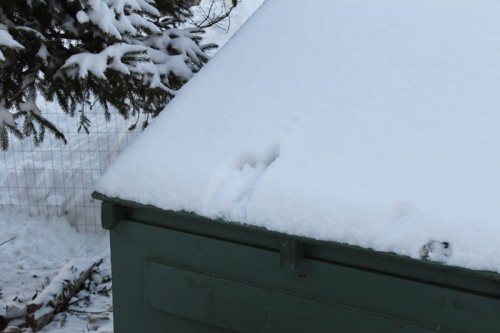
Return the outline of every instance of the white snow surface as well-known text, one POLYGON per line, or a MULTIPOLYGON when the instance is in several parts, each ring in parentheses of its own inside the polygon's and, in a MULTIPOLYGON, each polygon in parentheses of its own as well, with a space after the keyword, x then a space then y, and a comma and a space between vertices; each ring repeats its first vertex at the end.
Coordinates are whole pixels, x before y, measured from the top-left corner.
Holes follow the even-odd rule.
MULTIPOLYGON (((43 328, 40 333, 92 332, 109 333, 113 332, 112 298, 109 291, 112 282, 101 282, 111 273, 108 234, 103 233, 99 235, 93 234, 78 234, 65 218, 55 218, 45 219, 39 216, 32 216, 3 208, 0 213, 0 260, 2 267, 0 274, 0 315, 11 309, 25 309, 27 303, 39 295, 52 292, 46 288, 52 279, 65 278, 58 274, 64 265, 81 261, 104 259, 104 263, 94 270, 90 278, 85 284, 85 288, 72 298, 67 311, 57 314, 53 321, 43 328)), ((27 329, 22 332, 32 333, 32 329, 27 329)), ((15 322, 8 325, 15 326, 15 322)))
POLYGON ((324 240, 331 240, 419 258, 431 242, 449 242, 446 255, 425 255, 453 265, 500 272, 497 237, 500 233, 500 94, 500 1, 400 1, 302 1, 270 0, 265 2, 233 38, 193 80, 189 82, 149 129, 130 146, 106 172, 96 189, 104 194, 172 210, 194 212, 200 215, 264 227, 272 230, 324 240))

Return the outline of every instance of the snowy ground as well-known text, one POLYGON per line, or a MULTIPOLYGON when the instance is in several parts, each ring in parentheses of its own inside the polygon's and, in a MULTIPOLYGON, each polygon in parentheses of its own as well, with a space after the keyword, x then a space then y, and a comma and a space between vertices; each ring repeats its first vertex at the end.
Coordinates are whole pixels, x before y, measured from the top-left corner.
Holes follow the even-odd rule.
MULTIPOLYGON (((108 235, 84 220, 97 213, 82 202, 88 201, 91 190, 85 180, 92 182, 98 179, 102 165, 107 165, 115 156, 109 156, 110 152, 116 154, 128 140, 125 130, 128 122, 121 120, 103 125, 98 115, 92 126, 102 126, 89 135, 68 132, 69 144, 58 151, 51 148, 43 148, 55 142, 45 142, 41 148, 30 151, 29 155, 24 154, 20 161, 12 151, 30 149, 30 142, 12 142, 11 151, 3 155, 4 170, 0 170, 0 187, 9 191, 9 201, 0 193, 0 261, 0 316, 17 308, 23 309, 28 301, 41 291, 68 261, 75 258, 102 258, 103 262, 94 272, 81 291, 71 301, 67 311, 58 314, 51 323, 38 332, 44 333, 81 332, 113 332, 113 318, 110 273, 110 261, 108 235), (89 164, 90 173, 86 179, 78 167, 89 164), (20 187, 15 197, 11 197, 9 187, 20 187), (97 231, 97 233, 78 233, 73 226, 77 226, 84 231, 97 231), (110 143, 109 135, 102 137, 103 133, 111 133, 117 138, 110 143), (94 147, 102 147, 86 155, 94 147), (13 210, 6 207, 17 204, 13 210), (24 180, 25 186, 21 185, 18 180, 24 180), (31 189, 29 183, 35 184, 31 189)), ((221 24, 208 30, 206 37, 207 42, 215 42, 222 46, 264 0, 242 0, 232 14, 230 24, 221 24)), ((59 127, 73 130, 77 120, 59 116, 53 119, 59 127)), ((46 103, 44 112, 54 109, 54 105, 46 103)), ((200 6, 207 8, 208 1, 204 0, 200 6)), ((30 328, 22 332, 32 332, 30 328)))
MULTIPOLYGON (((74 258, 101 258, 105 260, 95 271, 85 286, 70 303, 68 311, 58 314, 53 321, 39 332, 112 332, 112 298, 109 290, 111 286, 110 278, 110 259, 107 233, 89 235, 77 233, 65 218, 55 218, 47 219, 35 217, 3 210, 0 214, 0 230, 2 230, 0 242, 0 261, 2 265, 0 272, 0 314, 4 313, 9 308, 16 307, 22 309, 39 292, 45 287, 67 261, 74 258)), ((29 328, 26 332, 32 332, 29 328)))

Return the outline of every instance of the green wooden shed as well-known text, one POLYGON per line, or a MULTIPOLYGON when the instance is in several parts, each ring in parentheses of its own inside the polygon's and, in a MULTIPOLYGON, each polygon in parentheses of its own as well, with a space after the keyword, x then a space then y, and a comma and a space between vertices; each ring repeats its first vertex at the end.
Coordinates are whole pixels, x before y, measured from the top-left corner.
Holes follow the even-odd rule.
POLYGON ((500 258, 497 238, 500 233, 500 156, 499 152, 500 104, 500 3, 493 1, 315 1, 267 0, 240 30, 182 90, 157 119, 107 170, 93 196, 102 201, 102 225, 110 231, 113 281, 114 323, 116 332, 500 332, 500 258))
POLYGON ((95 198, 103 200, 102 213, 103 227, 110 230, 112 261, 114 317, 115 332, 389 332, 498 332, 500 325, 500 276, 494 273, 468 270, 332 242, 319 241, 273 232, 260 228, 213 220, 191 214, 168 211, 95 194, 95 198))

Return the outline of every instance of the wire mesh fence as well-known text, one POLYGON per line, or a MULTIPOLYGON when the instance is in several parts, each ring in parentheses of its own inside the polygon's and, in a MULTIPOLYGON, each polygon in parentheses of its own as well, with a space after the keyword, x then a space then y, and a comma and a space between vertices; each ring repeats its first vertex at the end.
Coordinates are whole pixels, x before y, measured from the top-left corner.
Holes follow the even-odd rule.
POLYGON ((110 122, 105 121, 103 112, 99 106, 85 110, 85 114, 91 121, 90 134, 78 130, 78 116, 70 117, 63 113, 57 104, 41 101, 42 113, 65 133, 69 144, 65 144, 47 133, 44 141, 37 148, 29 137, 21 142, 11 136, 9 150, 1 153, 3 158, 0 164, 0 208, 13 210, 26 213, 32 216, 41 216, 49 218, 55 216, 66 216, 68 221, 81 232, 99 232, 100 228, 100 203, 91 198, 91 194, 102 173, 118 155, 140 132, 127 130, 131 120, 125 120, 118 116, 113 116, 110 122))

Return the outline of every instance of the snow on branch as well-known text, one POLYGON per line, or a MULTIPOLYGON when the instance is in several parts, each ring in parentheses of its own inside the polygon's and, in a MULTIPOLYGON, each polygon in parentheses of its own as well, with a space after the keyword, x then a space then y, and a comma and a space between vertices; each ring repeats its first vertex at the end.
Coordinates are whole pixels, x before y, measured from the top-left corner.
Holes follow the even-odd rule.
POLYGON ((160 15, 157 9, 150 4, 150 2, 144 1, 124 0, 120 1, 114 0, 88 0, 86 8, 77 13, 77 18, 80 23, 89 22, 97 27, 106 34, 114 37, 118 40, 123 40, 124 36, 131 34, 136 35, 141 32, 141 27, 153 32, 159 33, 160 29, 147 18, 144 14, 154 18, 160 15))
POLYGON ((13 115, 14 119, 18 119, 24 117, 22 128, 22 135, 28 137, 32 137, 35 146, 37 146, 44 140, 45 134, 45 129, 47 128, 55 135, 56 139, 61 139, 64 143, 68 143, 62 132, 59 131, 55 125, 42 115, 41 111, 36 103, 36 90, 35 85, 36 81, 34 76, 26 76, 24 82, 25 80, 24 86, 26 87, 23 92, 23 99, 17 106, 18 112, 13 115))
POLYGON ((4 100, 0 98, 0 145, 3 151, 8 149, 9 141, 8 130, 21 140, 23 137, 22 132, 18 128, 17 124, 15 121, 14 116, 6 105, 4 100))
POLYGON ((170 29, 158 35, 153 35, 143 40, 134 40, 135 45, 120 43, 109 46, 101 52, 95 54, 87 52, 74 55, 67 59, 62 68, 66 75, 74 79, 78 78, 85 79, 91 74, 98 78, 107 79, 106 74, 108 70, 116 71, 128 75, 132 73, 144 76, 150 88, 160 88, 174 95, 174 90, 168 78, 174 76, 187 82, 209 57, 203 50, 203 46, 198 45, 193 39, 198 29, 170 29))
POLYGON ((4 47, 15 49, 23 49, 24 47, 14 39, 12 35, 7 31, 7 29, 6 25, 2 24, 0 24, 0 61, 5 61, 5 57, 2 51, 1 52, 1 48, 6 48, 4 47))
POLYGON ((107 47, 102 51, 96 54, 84 52, 74 55, 67 59, 61 69, 65 70, 67 75, 73 78, 87 78, 88 74, 90 73, 96 76, 96 77, 106 79, 105 71, 111 69, 129 75, 134 66, 134 63, 124 63, 123 60, 126 55, 135 54, 144 54, 148 51, 146 48, 139 45, 132 45, 123 43, 119 43, 107 47))

